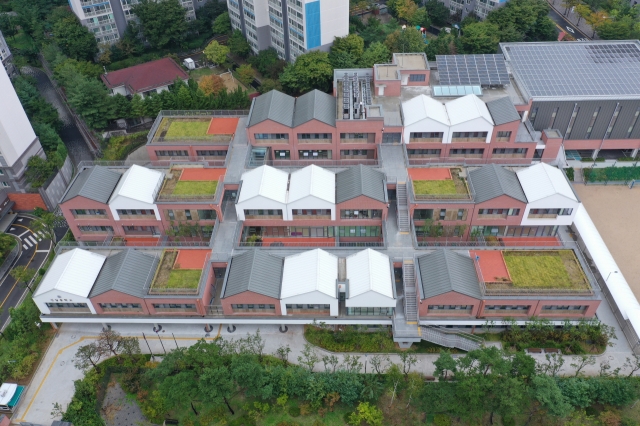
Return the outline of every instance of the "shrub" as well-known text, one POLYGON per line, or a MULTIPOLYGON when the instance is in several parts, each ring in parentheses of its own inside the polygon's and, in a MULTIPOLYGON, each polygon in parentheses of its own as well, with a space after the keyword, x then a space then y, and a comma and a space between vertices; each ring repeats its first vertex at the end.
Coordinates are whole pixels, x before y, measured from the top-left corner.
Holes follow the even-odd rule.
POLYGON ((301 415, 299 406, 295 405, 292 406, 288 408, 288 414, 292 417, 297 417, 301 415))
POLYGON ((444 414, 436 414, 434 418, 434 424, 437 426, 450 426, 451 424, 451 419, 448 415, 444 414))
POLYGON ((574 180, 574 169, 570 167, 565 169, 566 174, 569 180, 573 182, 574 180))

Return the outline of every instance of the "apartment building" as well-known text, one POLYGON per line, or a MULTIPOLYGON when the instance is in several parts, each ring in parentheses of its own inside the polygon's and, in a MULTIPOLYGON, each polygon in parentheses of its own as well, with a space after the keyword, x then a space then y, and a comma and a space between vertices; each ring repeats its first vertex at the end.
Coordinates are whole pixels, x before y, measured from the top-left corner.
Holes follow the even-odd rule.
MULTIPOLYGON (((135 15, 131 11, 132 6, 138 3, 138 0, 69 0, 69 4, 71 9, 83 25, 89 29, 94 34, 96 39, 99 44, 112 44, 118 41, 123 34, 127 26, 130 21, 136 19, 135 15)), ((205 4, 205 0, 178 0, 187 11, 186 16, 186 20, 195 20, 195 10, 205 4)))
POLYGON ((508 0, 438 0, 446 6, 454 17, 453 21, 459 21, 463 19, 467 16, 472 13, 482 20, 486 18, 489 12, 505 5, 508 0))
POLYGON ((1 31, 0 32, 0 61, 5 69, 5 70, 10 77, 12 77, 16 74, 16 70, 13 61, 13 57, 11 53, 10 49, 1 31))
POLYGON ((0 67, 0 93, 2 93, 2 102, 0 102, 0 187, 5 188, 11 192, 25 192, 28 186, 25 179, 25 173, 28 160, 32 156, 46 157, 40 142, 33 129, 16 93, 7 72, 4 67, 0 67))
POLYGON ((254 53, 272 47, 277 51, 280 58, 290 61, 294 61, 296 57, 311 50, 319 49, 327 52, 335 37, 343 37, 349 34, 349 3, 341 0, 226 0, 233 29, 241 30, 247 39, 254 53))

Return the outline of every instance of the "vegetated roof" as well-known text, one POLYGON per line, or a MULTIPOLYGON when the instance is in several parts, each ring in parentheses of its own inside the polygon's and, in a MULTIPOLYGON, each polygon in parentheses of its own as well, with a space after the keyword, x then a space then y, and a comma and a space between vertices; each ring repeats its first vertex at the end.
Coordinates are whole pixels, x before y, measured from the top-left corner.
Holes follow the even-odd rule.
POLYGON ((429 118, 433 120, 449 126, 450 123, 446 108, 442 103, 432 98, 425 95, 420 95, 402 103, 402 108, 404 123, 405 126, 410 125, 425 119, 429 118))
POLYGON ((123 175, 111 197, 110 202, 114 200, 116 197, 121 196, 136 200, 150 204, 154 202, 155 196, 160 187, 164 178, 164 173, 133 164, 123 175))
POLYGON ((363 195, 382 202, 386 202, 386 188, 384 184, 385 177, 384 173, 362 165, 359 165, 337 173, 336 178, 336 203, 340 203, 363 195))
POLYGON ((519 121, 521 118, 509 97, 504 97, 493 100, 486 103, 487 107, 495 125, 499 125, 515 121, 519 121))
POLYGON ((281 299, 305 294, 317 291, 332 297, 336 298, 336 280, 338 276, 338 257, 320 249, 316 249, 285 257, 281 291, 280 296, 281 299))
POLYGON ((138 93, 171 84, 178 78, 184 80, 188 79, 189 75, 177 64, 170 58, 164 58, 157 60, 114 71, 101 75, 102 80, 107 87, 111 89, 121 86, 125 86, 131 93, 138 93))
POLYGON ((478 118, 483 118, 489 123, 493 124, 493 120, 486 104, 473 94, 470 94, 448 102, 445 105, 451 126, 454 125, 469 121, 478 118))
POLYGON ((289 193, 288 201, 289 203, 311 196, 318 198, 331 203, 335 203, 335 174, 328 170, 315 165, 311 165, 290 174, 289 193))
POLYGON ((227 280, 225 291, 223 298, 229 297, 235 295, 248 291, 279 299, 281 286, 284 260, 283 258, 272 255, 265 251, 257 249, 253 249, 232 258, 227 280))
POLYGON ((478 299, 482 298, 480 291, 478 278, 473 261, 470 257, 460 254, 450 250, 442 249, 426 255, 417 258, 418 263, 424 298, 434 297, 452 291, 478 299))
POLYGON ((264 165, 250 171, 243 173, 241 178, 242 184, 237 202, 240 203, 257 196, 261 196, 282 203, 287 203, 287 186, 289 178, 289 174, 273 167, 264 165))
POLYGON ((505 195, 525 203, 527 202, 527 198, 521 186, 516 173, 494 164, 490 164, 469 172, 469 178, 475 193, 475 202, 480 203, 505 195))
POLYGON ((82 197, 106 204, 117 185, 122 175, 121 174, 101 166, 94 166, 80 172, 76 177, 62 199, 61 203, 69 200, 78 196, 82 197))
POLYGON ((293 127, 296 127, 314 119, 334 127, 336 119, 335 112, 336 99, 330 95, 315 89, 297 98, 295 102, 295 109, 293 117, 293 127))
POLYGON ((46 273, 35 294, 37 296, 52 290, 57 290, 82 297, 87 297, 90 292, 101 269, 106 260, 106 256, 77 248, 57 256, 46 273))
POLYGON ((557 194, 564 196, 574 201, 578 201, 570 185, 562 171, 557 168, 544 163, 540 163, 517 172, 517 176, 529 202, 533 202, 557 194))
POLYGON ((158 265, 159 259, 136 250, 132 249, 127 249, 107 258, 101 271, 97 278, 89 297, 97 296, 111 290, 113 290, 133 296, 141 298, 145 296, 145 287, 153 278, 158 265))
POLYGON ((275 90, 272 90, 254 99, 248 125, 249 127, 260 123, 266 120, 270 120, 288 127, 292 128, 295 102, 295 98, 275 90))
POLYGON ((372 249, 367 249, 346 257, 347 275, 349 282, 349 299, 353 298, 371 291, 375 292, 392 299, 394 298, 393 286, 394 284, 391 277, 391 268, 388 256, 372 249))

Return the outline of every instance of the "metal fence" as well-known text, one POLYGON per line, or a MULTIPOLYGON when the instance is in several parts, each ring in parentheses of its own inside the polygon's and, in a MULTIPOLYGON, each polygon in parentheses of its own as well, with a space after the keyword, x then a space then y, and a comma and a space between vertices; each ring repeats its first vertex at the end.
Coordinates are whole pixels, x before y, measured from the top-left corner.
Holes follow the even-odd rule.
POLYGON ((484 342, 484 338, 467 333, 428 326, 421 326, 422 332, 422 339, 447 347, 453 348, 457 348, 468 351, 480 348, 484 342))
POLYGON ((505 166, 515 166, 530 165, 534 159, 528 158, 517 159, 511 158, 468 158, 448 157, 426 158, 412 158, 407 155, 407 164, 412 167, 427 167, 435 165, 442 166, 448 165, 453 166, 476 166, 488 164, 499 164, 505 166))

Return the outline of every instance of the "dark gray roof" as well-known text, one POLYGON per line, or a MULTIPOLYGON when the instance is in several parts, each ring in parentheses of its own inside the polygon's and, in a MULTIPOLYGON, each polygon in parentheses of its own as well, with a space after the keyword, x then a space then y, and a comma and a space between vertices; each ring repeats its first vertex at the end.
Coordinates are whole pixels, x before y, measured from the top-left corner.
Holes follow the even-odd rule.
POLYGON ((248 126, 253 126, 266 120, 270 120, 292 128, 293 116, 294 112, 295 98, 275 90, 274 90, 255 98, 248 126))
POLYGON ((225 291, 222 297, 224 298, 248 291, 279 299, 283 269, 284 259, 270 254, 263 250, 255 249, 233 257, 231 263, 227 279, 225 291))
POLYGON ((126 249, 112 256, 108 257, 103 266, 89 295, 90 298, 104 293, 113 290, 133 296, 143 298, 146 294, 145 288, 147 283, 153 279, 158 263, 158 259, 133 249, 126 249))
POLYGON ((469 179, 475 193, 474 203, 481 203, 503 195, 506 195, 517 200, 527 203, 527 199, 517 177, 516 173, 494 164, 490 164, 469 172, 469 179))
POLYGON ((314 119, 329 125, 335 127, 336 116, 335 114, 336 102, 334 97, 316 89, 301 96, 296 101, 293 122, 293 126, 296 127, 314 119))
POLYGON ((423 290, 423 298, 434 297, 452 291, 478 299, 482 298, 480 291, 478 278, 474 264, 471 258, 450 250, 442 249, 418 258, 418 264, 423 290))
POLYGON ((509 97, 503 97, 498 99, 490 101, 486 103, 488 109, 493 119, 495 125, 499 125, 515 121, 519 121, 521 117, 520 116, 514 106, 509 97))
POLYGON ((386 189, 384 184, 385 174, 369 167, 359 165, 340 172, 336 174, 336 203, 340 203, 357 197, 363 195, 382 202, 386 202, 386 189))
POLYGON ((121 175, 102 166, 96 166, 83 170, 77 175, 63 198, 61 202, 65 202, 77 196, 81 196, 102 203, 107 203, 112 193, 116 187, 121 175))

